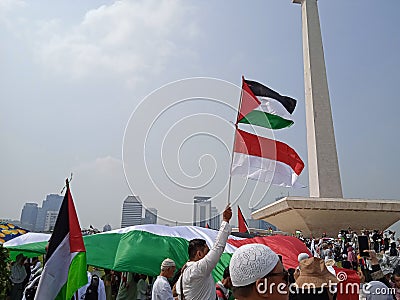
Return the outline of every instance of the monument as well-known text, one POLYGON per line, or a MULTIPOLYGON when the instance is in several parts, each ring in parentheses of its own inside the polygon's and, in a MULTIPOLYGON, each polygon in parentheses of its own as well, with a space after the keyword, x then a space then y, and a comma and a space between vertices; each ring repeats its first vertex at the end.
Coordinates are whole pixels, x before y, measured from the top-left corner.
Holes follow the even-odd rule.
POLYGON ((358 232, 363 229, 385 229, 400 219, 400 202, 395 200, 343 199, 330 102, 318 11, 317 0, 292 0, 293 3, 301 4, 302 14, 302 29, 304 72, 306 120, 308 157, 309 185, 310 198, 296 197, 285 197, 252 213, 253 219, 262 219, 273 224, 283 231, 290 232, 301 230, 305 235, 313 234, 317 236, 325 232, 331 236, 336 236, 341 229, 345 229, 349 227, 358 232))

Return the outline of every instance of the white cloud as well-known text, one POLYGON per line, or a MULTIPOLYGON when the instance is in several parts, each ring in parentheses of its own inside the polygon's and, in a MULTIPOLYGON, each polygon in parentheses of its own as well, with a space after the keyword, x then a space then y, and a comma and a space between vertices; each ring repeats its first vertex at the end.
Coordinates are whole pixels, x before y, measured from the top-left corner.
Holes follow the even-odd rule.
POLYGON ((19 0, 0 0, 0 11, 3 12, 8 12, 17 8, 21 8, 26 6, 26 5, 25 1, 19 0))
POLYGON ((97 74, 124 74, 133 83, 145 74, 156 74, 164 70, 170 58, 178 57, 186 52, 184 44, 178 45, 175 41, 183 38, 183 44, 198 34, 197 26, 190 17, 192 9, 179 0, 164 0, 160 1, 152 0, 143 0, 141 1, 118 1, 110 5, 105 5, 87 12, 81 23, 74 27, 62 32, 59 26, 54 26, 52 34, 47 23, 42 23, 46 30, 41 29, 36 33, 41 35, 36 45, 36 56, 38 61, 48 69, 70 75, 74 78, 80 78, 97 74), (44 37, 43 32, 47 33, 44 37))

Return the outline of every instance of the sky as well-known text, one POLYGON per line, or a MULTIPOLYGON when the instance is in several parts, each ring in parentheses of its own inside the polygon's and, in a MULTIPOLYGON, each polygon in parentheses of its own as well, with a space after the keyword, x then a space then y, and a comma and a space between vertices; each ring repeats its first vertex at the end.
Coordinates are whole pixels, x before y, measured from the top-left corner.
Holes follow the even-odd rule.
MULTIPOLYGON (((71 188, 81 226, 102 228, 107 223, 117 229, 120 225, 123 200, 130 194, 138 195, 146 206, 159 208, 160 224, 191 221, 193 209, 191 203, 194 195, 213 197, 213 203, 221 212, 228 200, 229 171, 234 131, 232 125, 239 102, 241 76, 264 83, 275 90, 298 100, 293 126, 275 133, 275 138, 293 147, 307 165, 302 42, 301 35, 301 8, 289 0, 229 1, 154 0, 126 1, 40 1, 0 0, 0 140, 0 189, 1 203, 0 218, 19 219, 24 203, 35 202, 41 205, 47 194, 61 192, 65 179, 73 173, 71 188)), ((318 0, 328 82, 344 198, 400 199, 400 186, 397 181, 398 176, 400 147, 397 123, 400 106, 397 87, 400 81, 400 37, 395 19, 400 8, 400 1, 318 0)), ((247 217, 251 207, 261 207, 282 196, 307 196, 309 190, 274 187, 233 177, 232 182, 231 201, 240 205, 247 217)), ((308 170, 306 166, 299 180, 308 186, 308 170)))

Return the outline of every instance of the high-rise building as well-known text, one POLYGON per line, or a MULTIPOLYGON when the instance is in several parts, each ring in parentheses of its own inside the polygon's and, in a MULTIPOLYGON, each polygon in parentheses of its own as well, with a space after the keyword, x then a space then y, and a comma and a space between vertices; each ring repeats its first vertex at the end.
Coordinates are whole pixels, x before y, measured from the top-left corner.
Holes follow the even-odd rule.
POLYGON ((46 215, 44 227, 44 231, 48 232, 53 230, 58 216, 59 211, 50 211, 50 210, 46 212, 46 215))
POLYGON ((38 212, 38 204, 36 203, 25 203, 21 213, 21 219, 20 217, 21 226, 29 230, 34 230, 35 228, 36 220, 38 212))
POLYGON ((199 196, 195 196, 194 199, 194 204, 193 225, 195 226, 206 227, 206 224, 210 221, 211 217, 211 202, 210 197, 199 196))
POLYGON ((63 200, 63 196, 55 194, 49 194, 43 202, 41 208, 38 208, 38 210, 35 227, 35 231, 45 231, 45 225, 47 213, 49 211, 56 211, 58 212, 61 206, 63 200))
POLYGON ((142 221, 142 224, 157 224, 157 214, 158 212, 156 208, 147 208, 149 209, 145 209, 145 216, 142 221))
POLYGON ((212 206, 211 209, 211 218, 209 222, 209 224, 210 228, 218 230, 220 226, 220 215, 218 209, 216 207, 212 206))
POLYGON ((142 221, 142 203, 139 197, 137 196, 128 196, 124 201, 122 211, 121 228, 137 225, 140 225, 142 221))

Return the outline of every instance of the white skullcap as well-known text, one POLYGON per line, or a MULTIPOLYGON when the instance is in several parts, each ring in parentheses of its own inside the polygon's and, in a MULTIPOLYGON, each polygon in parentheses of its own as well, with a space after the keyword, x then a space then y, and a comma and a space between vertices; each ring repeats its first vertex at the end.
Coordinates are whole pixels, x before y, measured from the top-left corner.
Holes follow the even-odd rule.
POLYGON ((167 258, 162 262, 161 267, 161 268, 174 267, 176 266, 174 261, 171 259, 167 258))
POLYGON ((279 256, 268 247, 262 244, 248 244, 242 246, 236 250, 232 256, 229 267, 231 280, 234 287, 239 287, 248 285, 255 282, 258 279, 262 278, 273 270, 279 261, 279 256))
POLYGON ((302 261, 302 260, 310 258, 308 257, 310 256, 306 253, 300 253, 298 256, 298 262, 302 261))

